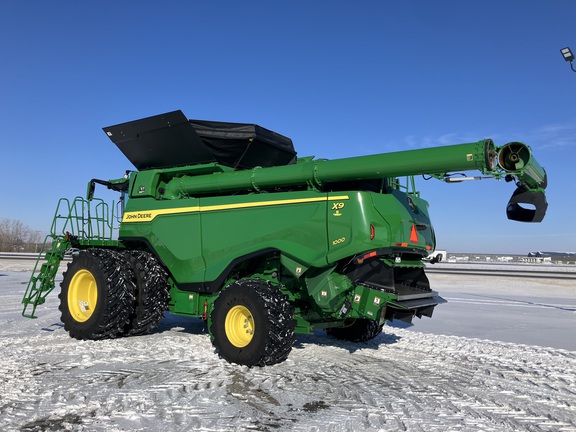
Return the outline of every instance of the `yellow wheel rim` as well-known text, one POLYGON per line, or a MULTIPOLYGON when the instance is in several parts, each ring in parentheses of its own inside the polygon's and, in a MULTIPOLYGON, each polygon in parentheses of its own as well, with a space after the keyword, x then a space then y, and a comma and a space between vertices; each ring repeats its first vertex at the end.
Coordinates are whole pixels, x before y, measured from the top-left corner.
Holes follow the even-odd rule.
POLYGON ((251 341, 253 339, 255 327, 253 318, 251 312, 246 307, 239 305, 232 307, 226 316, 225 323, 225 329, 227 337, 231 344, 238 348, 242 348, 248 345, 251 341))
POLYGON ((68 308, 73 319, 79 322, 86 322, 92 315, 96 306, 98 297, 97 284, 95 279, 91 272, 87 270, 79 270, 72 278, 69 285, 67 301, 68 299, 68 308))

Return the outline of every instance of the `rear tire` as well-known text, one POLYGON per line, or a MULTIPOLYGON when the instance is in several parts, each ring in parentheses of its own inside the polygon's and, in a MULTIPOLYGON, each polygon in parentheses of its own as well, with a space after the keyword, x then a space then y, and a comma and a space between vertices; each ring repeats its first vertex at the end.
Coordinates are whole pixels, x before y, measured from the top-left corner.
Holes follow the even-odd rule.
POLYGON ((243 280, 232 283, 224 289, 214 303, 214 307, 210 317, 211 324, 209 329, 213 343, 221 357, 230 362, 250 366, 256 365, 260 366, 276 364, 283 361, 288 357, 295 339, 295 321, 293 317, 293 308, 286 295, 282 294, 277 286, 258 280, 243 280))
POLYGON ((136 289, 133 311, 125 334, 129 336, 147 334, 157 328, 167 306, 169 294, 169 286, 167 273, 152 254, 144 251, 132 250, 124 254, 134 273, 136 289))
POLYGON ((370 340, 382 333, 383 325, 373 320, 363 319, 355 319, 344 327, 336 327, 327 329, 327 334, 328 334, 338 339, 354 342, 362 342, 370 340))
POLYGON ((73 259, 64 273, 61 285, 60 302, 61 319, 65 329, 73 337, 77 339, 96 339, 113 338, 123 334, 132 312, 135 286, 133 281, 134 277, 132 271, 120 253, 111 250, 101 249, 82 250, 73 259))

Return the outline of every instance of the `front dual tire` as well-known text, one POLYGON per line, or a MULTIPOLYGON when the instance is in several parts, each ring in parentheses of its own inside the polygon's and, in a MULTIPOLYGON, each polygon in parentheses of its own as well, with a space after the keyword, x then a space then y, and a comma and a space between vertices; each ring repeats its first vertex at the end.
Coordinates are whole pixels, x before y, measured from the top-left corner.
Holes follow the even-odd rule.
POLYGON ((61 319, 64 324, 65 330, 73 337, 79 339, 100 339, 116 337, 123 333, 129 322, 134 300, 135 286, 133 272, 120 253, 112 250, 100 249, 92 249, 80 252, 69 265, 61 283, 60 304, 61 319))
POLYGON ((147 334, 157 327, 167 306, 169 286, 166 272, 152 255, 144 251, 128 251, 120 252, 111 249, 96 249, 81 250, 68 266, 61 283, 60 304, 61 319, 70 336, 79 339, 102 339, 122 336, 147 334))

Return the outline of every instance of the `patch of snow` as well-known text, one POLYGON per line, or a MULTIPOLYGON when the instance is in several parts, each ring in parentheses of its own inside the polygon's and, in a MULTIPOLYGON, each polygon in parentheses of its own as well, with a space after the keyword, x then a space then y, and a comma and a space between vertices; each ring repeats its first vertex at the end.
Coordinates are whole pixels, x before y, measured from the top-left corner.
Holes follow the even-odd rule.
POLYGON ((52 294, 38 310, 39 319, 22 319, 20 301, 29 273, 0 272, 0 431, 68 430, 73 431, 246 431, 344 431, 357 430, 380 431, 576 431, 576 352, 566 350, 473 338, 434 334, 387 326, 384 333, 370 342, 354 344, 327 337, 323 332, 298 336, 294 348, 287 361, 274 366, 250 368, 227 363, 216 355, 202 320, 166 316, 157 331, 151 335, 100 341, 79 341, 69 337, 60 324, 57 294, 52 294))

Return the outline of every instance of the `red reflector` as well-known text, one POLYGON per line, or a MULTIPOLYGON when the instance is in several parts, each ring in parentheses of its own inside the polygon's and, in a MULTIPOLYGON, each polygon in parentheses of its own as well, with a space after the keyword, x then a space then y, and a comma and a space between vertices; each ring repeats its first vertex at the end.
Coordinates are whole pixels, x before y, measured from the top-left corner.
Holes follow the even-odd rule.
POLYGON ((375 229, 373 225, 371 223, 370 228, 370 240, 373 240, 375 236, 375 229))
POLYGON ((410 242, 413 243, 418 243, 419 240, 418 239, 417 231, 416 230, 415 225, 412 225, 410 237, 410 242))
POLYGON ((367 259, 373 257, 377 255, 376 251, 373 251, 369 253, 364 255, 363 258, 363 259, 367 259))
POLYGON ((430 250, 433 248, 430 246, 426 246, 426 250, 430 250))
POLYGON ((372 251, 372 252, 366 254, 360 258, 357 258, 356 260, 357 264, 362 264, 366 259, 374 257, 378 254, 377 253, 376 251, 372 251))

